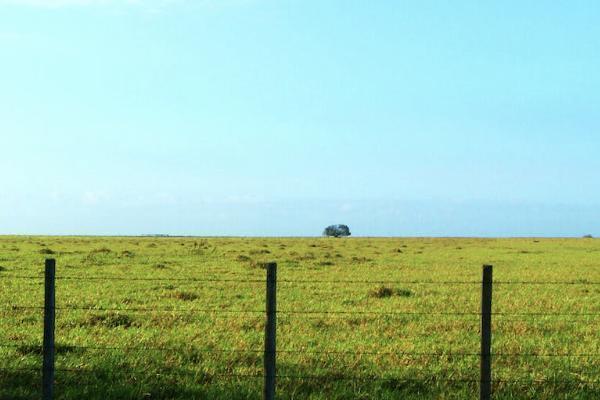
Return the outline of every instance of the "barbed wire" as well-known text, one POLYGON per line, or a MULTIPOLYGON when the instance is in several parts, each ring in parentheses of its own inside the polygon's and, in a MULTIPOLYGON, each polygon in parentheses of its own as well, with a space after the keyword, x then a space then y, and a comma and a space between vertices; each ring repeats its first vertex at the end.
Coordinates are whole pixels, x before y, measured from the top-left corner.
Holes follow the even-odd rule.
MULTIPOLYGON (((58 311, 89 311, 112 312, 158 312, 173 313, 224 314, 265 314, 266 310, 249 310, 209 308, 189 308, 141 307, 109 307, 87 306, 59 306, 54 309, 58 311)), ((468 311, 464 312, 458 311, 376 311, 354 310, 277 310, 276 314, 287 315, 368 315, 393 316, 482 316, 481 312, 468 311)), ((493 312, 489 315, 496 316, 521 317, 540 316, 594 317, 600 316, 600 312, 493 312)), ((44 306, 34 306, 14 305, 3 309, 6 311, 14 311, 23 309, 32 310, 44 310, 44 306)))
MULTIPOLYGON (((376 356, 381 355, 403 357, 407 356, 436 358, 441 357, 480 357, 482 353, 472 352, 420 352, 398 351, 368 351, 360 350, 356 351, 346 350, 318 350, 296 349, 278 349, 276 353, 293 354, 332 355, 372 355, 376 356)), ((264 353, 264 349, 235 349, 175 347, 139 346, 94 346, 63 344, 56 345, 56 349, 108 350, 127 351, 145 351, 176 352, 180 351, 206 353, 235 353, 246 354, 251 353, 260 354, 264 353)), ((527 357, 544 358, 548 357, 557 358, 600 358, 600 353, 511 353, 497 352, 489 355, 493 357, 527 357)), ((42 344, 34 344, 0 343, 0 347, 13 348, 42 349, 42 344)))
MULTIPOLYGON (((351 284, 420 284, 433 285, 437 284, 452 285, 481 285, 482 281, 441 281, 425 280, 421 281, 411 280, 377 280, 373 281, 349 280, 294 280, 279 279, 277 283, 328 283, 351 284)), ((565 281, 493 281, 493 284, 508 285, 600 285, 600 282, 565 281)))
POLYGON ((35 372, 40 373, 42 372, 42 368, 12 368, 0 367, 0 371, 9 372, 35 372))
MULTIPOLYGON (((350 316, 481 316, 482 312, 470 311, 407 311, 335 310, 283 309, 275 313, 284 316, 301 316, 305 319, 342 318, 350 316)), ((264 316, 266 310, 247 309, 148 307, 121 307, 83 306, 74 304, 55 307, 56 311, 66 311, 168 313, 191 313, 214 314, 221 318, 237 318, 240 314, 264 316)), ((482 353, 472 352, 443 352, 344 350, 277 349, 277 354, 295 354, 323 356, 358 356, 363 355, 380 356, 438 358, 456 358, 481 357, 482 353)), ((322 375, 282 374, 277 379, 333 381, 372 381, 407 382, 426 382, 479 383, 480 379, 458 377, 454 378, 426 377, 407 378, 365 375, 322 375)), ((227 353, 240 354, 264 354, 264 349, 239 349, 144 346, 95 346, 60 344, 56 346, 57 351, 73 349, 107 351, 124 351, 193 352, 223 354, 227 353)), ((57 276, 55 280, 74 281, 120 281, 224 283, 249 284, 265 284, 265 279, 256 279, 250 276, 246 279, 175 277, 154 278, 106 276, 57 276)), ((279 279, 278 284, 325 284, 398 285, 482 285, 482 281, 384 280, 337 280, 279 279)), ((500 321, 517 321, 513 317, 600 317, 600 312, 588 311, 577 312, 551 311, 515 312, 500 311, 490 313, 494 316, 502 317, 500 321)), ((494 358, 600 358, 600 353, 579 353, 497 352, 489 355, 494 358)), ((493 383, 555 384, 600 385, 600 381, 575 379, 492 379, 493 383)), ((600 282, 574 281, 500 281, 493 281, 493 285, 600 285, 600 282)), ((219 378, 264 378, 264 374, 238 374, 234 373, 214 374, 195 371, 204 379, 219 378)), ((0 343, 0 347, 41 351, 44 347, 39 344, 20 344, 0 343)), ((0 275, 0 278, 35 280, 43 284, 44 276, 20 275, 0 275)), ((89 368, 55 368, 56 372, 77 373, 94 373, 100 371, 89 368)), ((43 306, 14 305, 7 310, 44 310, 43 306)), ((19 371, 40 372, 42 368, 4 368, 0 367, 0 371, 19 371)))
MULTIPOLYGON (((222 282, 245 283, 265 283, 265 279, 245 279, 201 278, 187 277, 179 278, 175 277, 155 278, 125 277, 103 276, 105 277, 97 276, 56 276, 55 280, 96 281, 141 281, 160 282, 164 281, 183 282, 222 282)), ((39 276, 21 275, 4 275, 1 277, 19 279, 43 280, 45 276, 41 275, 39 276)))
MULTIPOLYGON (((98 276, 56 276, 55 280, 78 280, 83 281, 87 280, 98 281, 147 281, 166 282, 170 281, 177 282, 216 282, 249 283, 265 283, 265 279, 259 279, 252 277, 248 279, 206 278, 184 277, 185 278, 169 277, 146 278, 134 277, 98 276)), ((444 285, 481 285, 482 281, 463 281, 403 280, 327 280, 287 279, 280 279, 276 282, 285 284, 292 283, 313 284, 387 284, 444 285)), ((589 282, 583 281, 494 281, 493 284, 504 285, 600 285, 600 282, 593 281, 589 282)), ((3 278, 43 280, 45 276, 17 275, 2 275, 3 278)))
MULTIPOLYGON (((433 383, 437 382, 472 383, 480 383, 481 379, 469 378, 441 378, 437 377, 409 378, 384 377, 372 376, 331 376, 309 375, 278 375, 277 378, 286 379, 305 379, 328 380, 340 381, 355 380, 361 381, 362 380, 384 381, 401 382, 424 382, 433 383)), ((543 384, 552 383, 587 384, 600 384, 600 380, 593 380, 589 381, 583 380, 551 379, 544 379, 536 380, 528 379, 500 380, 492 379, 492 382, 497 383, 532 383, 543 384)))
MULTIPOLYGON (((479 384, 482 380, 474 378, 445 378, 433 377, 411 378, 371 376, 353 375, 354 376, 338 375, 313 375, 289 374, 287 375, 276 375, 276 379, 287 380, 311 380, 336 382, 347 381, 366 381, 389 382, 397 384, 406 383, 462 383, 479 384)), ((550 385, 554 384, 569 385, 600 385, 600 380, 562 379, 491 379, 493 383, 537 385, 550 385)), ((214 378, 219 378, 264 379, 265 375, 261 374, 221 373, 204 373, 199 376, 200 379, 210 380, 214 378)), ((82 374, 96 374, 101 373, 104 371, 87 368, 55 368, 55 372, 82 374)), ((42 368, 10 368, 0 367, 0 371, 7 372, 18 372, 41 373, 42 368)))

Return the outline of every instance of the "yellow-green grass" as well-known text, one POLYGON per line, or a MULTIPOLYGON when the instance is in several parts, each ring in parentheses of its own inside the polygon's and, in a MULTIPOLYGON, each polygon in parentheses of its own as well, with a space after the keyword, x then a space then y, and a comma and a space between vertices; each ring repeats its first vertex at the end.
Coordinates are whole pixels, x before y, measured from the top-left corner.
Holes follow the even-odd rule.
POLYGON ((261 399, 264 328, 265 274, 261 262, 278 261, 278 376, 278 399, 465 399, 478 397, 480 326, 481 264, 493 264, 495 282, 571 282, 576 284, 494 284, 493 313, 493 370, 495 399, 600 399, 600 329, 600 263, 600 240, 586 239, 277 238, 202 238, 0 237, 0 399, 39 399, 43 311, 39 308, 23 309, 14 306, 43 307, 43 259, 51 257, 57 259, 56 398, 63 399, 261 399), (102 278, 81 280, 63 277, 102 278))

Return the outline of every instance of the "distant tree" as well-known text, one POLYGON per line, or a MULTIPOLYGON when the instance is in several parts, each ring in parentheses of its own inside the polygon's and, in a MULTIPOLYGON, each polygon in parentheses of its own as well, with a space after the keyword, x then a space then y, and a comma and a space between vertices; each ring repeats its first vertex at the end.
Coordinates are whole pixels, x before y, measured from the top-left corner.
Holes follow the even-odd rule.
POLYGON ((346 225, 340 224, 336 224, 338 225, 331 225, 325 228, 323 232, 323 236, 334 237, 338 238, 339 237, 346 237, 351 235, 350 228, 346 225))
POLYGON ((584 238, 593 238, 593 235, 589 234, 587 234, 582 237, 584 238))

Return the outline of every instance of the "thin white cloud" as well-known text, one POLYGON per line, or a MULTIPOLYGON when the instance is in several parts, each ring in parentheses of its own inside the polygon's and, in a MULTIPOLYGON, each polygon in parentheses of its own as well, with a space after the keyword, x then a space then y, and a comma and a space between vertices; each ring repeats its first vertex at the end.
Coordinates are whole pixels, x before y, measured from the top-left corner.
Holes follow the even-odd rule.
POLYGON ((86 191, 88 192, 84 192, 81 199, 83 204, 86 205, 90 206, 97 205, 109 199, 109 195, 104 192, 92 191, 86 191))
MULTIPOLYGON (((109 0, 0 0, 0 4, 17 5, 30 6, 43 7, 47 7, 51 8, 56 7, 71 6, 94 5, 99 5, 103 4, 114 3, 113 1, 109 0)), ((129 1, 125 0, 124 3, 129 3, 129 1)))
POLYGON ((351 212, 354 208, 354 206, 352 204, 348 203, 343 203, 339 208, 340 211, 346 213, 351 212))
POLYGON ((88 6, 122 5, 130 5, 134 6, 136 5, 150 7, 158 7, 168 5, 168 4, 177 2, 179 0, 0 0, 0 5, 16 5, 36 7, 54 8, 65 7, 88 6))
POLYGON ((186 2, 208 8, 225 7, 245 5, 253 2, 255 0, 196 0, 192 1, 188 0, 0 0, 0 5, 24 6, 50 8, 70 7, 91 6, 138 6, 148 8, 159 9, 174 4, 186 2))

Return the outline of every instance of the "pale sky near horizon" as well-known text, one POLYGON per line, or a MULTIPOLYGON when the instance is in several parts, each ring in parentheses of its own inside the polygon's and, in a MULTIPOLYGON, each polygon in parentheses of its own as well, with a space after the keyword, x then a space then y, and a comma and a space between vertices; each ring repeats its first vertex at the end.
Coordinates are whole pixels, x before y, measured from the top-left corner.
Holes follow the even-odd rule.
POLYGON ((293 236, 318 235, 327 224, 347 223, 356 236, 578 236, 600 232, 600 1, 500 1, 189 0, 0 0, 0 234, 149 234, 293 236))

